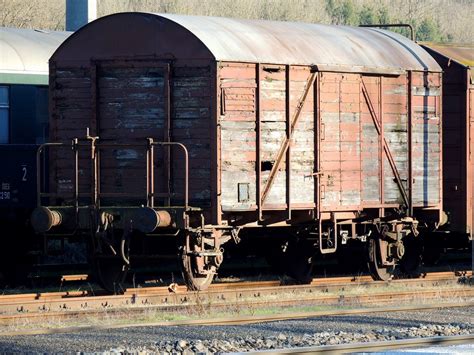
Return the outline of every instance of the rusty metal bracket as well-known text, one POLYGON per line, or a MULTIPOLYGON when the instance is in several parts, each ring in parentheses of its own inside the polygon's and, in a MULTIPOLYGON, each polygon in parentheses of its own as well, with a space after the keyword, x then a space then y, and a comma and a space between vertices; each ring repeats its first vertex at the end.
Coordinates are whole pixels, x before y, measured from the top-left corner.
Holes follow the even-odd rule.
MULTIPOLYGON (((409 208, 411 205, 408 195, 402 183, 402 180, 399 173, 387 142, 384 136, 382 142, 383 148, 395 177, 396 182, 401 193, 404 201, 407 208, 409 208)), ((370 112, 373 121, 379 137, 382 133, 380 122, 375 111, 366 86, 364 81, 362 77, 361 81, 362 87, 362 91, 370 112)))
POLYGON ((298 104, 293 115, 289 129, 289 133, 281 145, 276 158, 275 163, 272 168, 267 181, 263 190, 263 193, 261 197, 261 205, 263 205, 267 197, 271 187, 272 186, 283 159, 287 152, 292 138, 294 133, 296 124, 299 118, 310 89, 314 82, 316 77, 316 72, 312 72, 308 78, 305 87, 304 91, 298 102, 298 104))

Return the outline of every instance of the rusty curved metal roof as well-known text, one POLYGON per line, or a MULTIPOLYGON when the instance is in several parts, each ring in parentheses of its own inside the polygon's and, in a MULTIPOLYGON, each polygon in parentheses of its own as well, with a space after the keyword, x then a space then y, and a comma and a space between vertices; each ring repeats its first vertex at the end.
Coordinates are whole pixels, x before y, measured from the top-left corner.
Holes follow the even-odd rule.
POLYGON ((442 71, 435 60, 419 45, 400 35, 382 29, 259 20, 234 19, 230 18, 129 12, 114 14, 97 19, 74 33, 52 56, 52 61, 59 61, 87 63, 93 58, 115 58, 129 56, 173 56, 177 59, 213 59, 223 61, 274 64, 315 65, 321 70, 356 72, 370 72, 397 73, 413 70, 442 71))
POLYGON ((421 42, 420 44, 437 52, 445 57, 453 60, 464 66, 469 67, 474 67, 474 43, 467 43, 463 44, 455 43, 445 43, 425 42, 421 42))
POLYGON ((26 74, 35 75, 48 75, 48 62, 50 57, 59 46, 72 32, 43 31, 28 29, 24 29, 0 27, 0 73, 5 74, 17 74, 22 75, 26 74))
POLYGON ((191 16, 168 14, 155 14, 173 21, 191 32, 212 52, 216 60, 287 64, 317 65, 324 69, 350 68, 354 71, 421 70, 442 71, 435 60, 420 46, 408 39, 393 32, 379 29, 304 23, 238 19, 218 17, 191 16))

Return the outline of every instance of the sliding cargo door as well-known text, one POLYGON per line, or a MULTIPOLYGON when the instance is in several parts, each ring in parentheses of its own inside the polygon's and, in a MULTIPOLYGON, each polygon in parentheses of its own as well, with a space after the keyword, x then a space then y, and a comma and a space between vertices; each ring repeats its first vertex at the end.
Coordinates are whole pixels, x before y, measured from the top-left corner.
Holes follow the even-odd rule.
POLYGON ((220 88, 220 110, 219 123, 221 131, 221 168, 222 208, 224 212, 258 210, 260 219, 286 220, 291 218, 293 210, 315 209, 315 127, 314 98, 317 74, 308 67, 281 65, 230 63, 222 63, 219 68, 220 88))
MULTIPOLYGON (((360 132, 360 95, 359 91, 360 77, 356 74, 321 73, 320 94, 320 158, 320 195, 321 211, 357 210, 361 200, 361 152, 360 145, 361 141, 360 132)), ((378 166, 375 158, 372 162, 374 170, 378 166)), ((372 188, 377 189, 376 182, 372 188)))
POLYGON ((388 76, 333 73, 321 73, 320 108, 320 191, 321 211, 351 211, 369 208, 380 209, 404 205, 409 206, 409 153, 408 96, 407 75, 388 76))

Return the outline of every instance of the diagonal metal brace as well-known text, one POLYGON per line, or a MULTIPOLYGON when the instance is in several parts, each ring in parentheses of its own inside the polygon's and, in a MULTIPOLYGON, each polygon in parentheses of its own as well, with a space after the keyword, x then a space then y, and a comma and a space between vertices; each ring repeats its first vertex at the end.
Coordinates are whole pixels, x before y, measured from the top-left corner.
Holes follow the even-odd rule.
MULTIPOLYGON (((389 147, 384 136, 382 142, 384 152, 385 152, 391 168, 395 177, 396 182, 401 193, 407 209, 410 205, 408 195, 405 188, 402 183, 402 181, 389 147)), ((376 129, 379 136, 382 135, 382 132, 379 119, 378 118, 375 111, 366 86, 364 80, 361 80, 362 86, 362 91, 367 104, 376 129)))
POLYGON ((284 157, 290 145, 291 140, 293 136, 294 129, 302 111, 305 102, 311 87, 314 83, 316 76, 316 72, 312 71, 311 75, 308 77, 303 94, 300 98, 291 121, 290 134, 283 142, 279 150, 274 164, 269 175, 269 177, 265 185, 261 198, 261 204, 263 205, 269 192, 284 157))

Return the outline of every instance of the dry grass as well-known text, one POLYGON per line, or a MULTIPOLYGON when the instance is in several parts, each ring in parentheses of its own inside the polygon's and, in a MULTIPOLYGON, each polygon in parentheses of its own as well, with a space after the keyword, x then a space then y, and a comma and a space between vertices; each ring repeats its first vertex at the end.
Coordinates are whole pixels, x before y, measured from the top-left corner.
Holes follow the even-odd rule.
POLYGON ((407 291, 420 291, 419 295, 407 299, 399 298, 391 305, 427 305, 457 302, 459 305, 474 301, 474 299, 460 297, 458 291, 469 288, 469 286, 461 285, 440 286, 431 288, 418 286, 406 286, 394 284, 390 284, 385 288, 372 288, 362 284, 340 292, 328 292, 323 294, 341 296, 342 303, 323 305, 316 302, 306 302, 317 295, 298 295, 301 304, 289 306, 275 306, 275 300, 294 299, 294 295, 269 296, 258 300, 260 304, 252 306, 248 304, 246 299, 228 302, 225 306, 214 307, 214 303, 210 301, 197 304, 195 307, 187 309, 179 309, 172 311, 163 311, 156 307, 136 306, 121 310, 96 312, 86 316, 63 318, 46 317, 42 319, 22 319, 0 327, 0 334, 5 333, 29 330, 47 329, 51 330, 74 327, 109 327, 125 325, 133 325, 138 326, 142 324, 159 323, 167 323, 181 321, 249 316, 272 315, 282 315, 292 313, 327 311, 358 308, 387 306, 386 302, 380 303, 372 302, 368 303, 350 302, 344 301, 344 296, 370 295, 377 293, 391 293, 407 291), (426 298, 421 291, 433 290, 439 293, 434 297, 426 298), (453 290, 452 294, 445 295, 448 289, 453 290))

